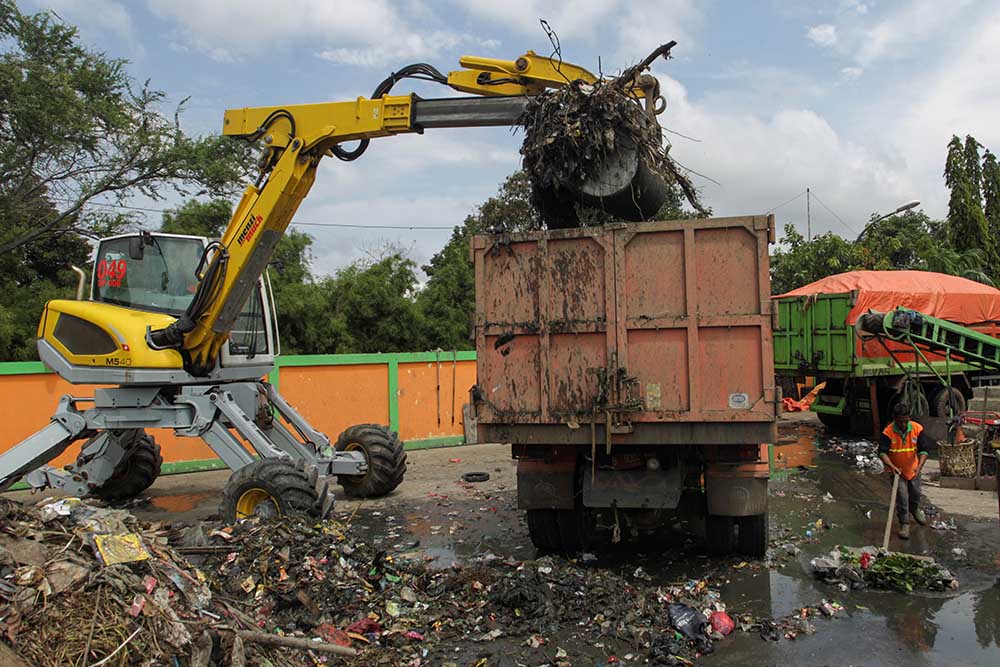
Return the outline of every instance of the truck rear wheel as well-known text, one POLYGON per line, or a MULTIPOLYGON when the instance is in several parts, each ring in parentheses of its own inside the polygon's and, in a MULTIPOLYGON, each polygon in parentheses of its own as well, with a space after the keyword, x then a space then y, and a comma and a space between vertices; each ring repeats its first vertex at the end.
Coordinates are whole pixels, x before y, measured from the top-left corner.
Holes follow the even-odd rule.
POLYGON ((110 430, 110 437, 117 439, 119 445, 126 450, 126 454, 118 464, 109 478, 100 486, 93 491, 92 495, 107 501, 120 501, 134 498, 151 486, 160 473, 162 464, 161 450, 154 438, 141 429, 110 430))
POLYGON ((706 514, 706 546, 709 552, 714 555, 727 555, 733 553, 736 549, 737 540, 736 535, 736 521, 734 517, 706 514))
POLYGON ((573 553, 581 551, 584 547, 581 510, 535 509, 528 509, 526 513, 526 519, 531 540, 534 546, 541 551, 557 553, 573 553))
POLYGON ((326 507, 327 488, 324 482, 322 492, 318 490, 316 476, 306 472, 303 466, 284 460, 260 459, 240 469, 231 475, 224 489, 220 512, 225 522, 230 523, 252 517, 273 518, 281 516, 311 515, 320 518, 326 507))
POLYGON ((769 528, 768 513, 754 515, 737 518, 738 530, 738 547, 740 552, 745 555, 757 558, 765 557, 769 539, 768 532, 769 528))
POLYGON ((384 496, 394 490, 402 481, 407 468, 406 461, 407 457, 404 446, 397 433, 377 424, 361 424, 346 429, 337 440, 335 447, 336 451, 362 451, 368 465, 368 471, 362 476, 338 475, 338 482, 350 497, 368 498, 384 496))

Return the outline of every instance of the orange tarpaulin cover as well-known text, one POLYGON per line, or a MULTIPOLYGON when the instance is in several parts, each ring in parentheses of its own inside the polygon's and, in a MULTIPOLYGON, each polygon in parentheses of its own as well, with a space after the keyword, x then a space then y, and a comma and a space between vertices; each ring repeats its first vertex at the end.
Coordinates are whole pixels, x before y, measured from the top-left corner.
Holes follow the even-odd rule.
POLYGON ((853 325, 858 316, 870 310, 884 312, 897 307, 904 307, 942 319, 965 325, 969 325, 992 321, 1000 321, 1000 290, 960 277, 924 271, 853 271, 830 276, 774 298, 858 292, 855 304, 848 316, 847 323, 853 325))

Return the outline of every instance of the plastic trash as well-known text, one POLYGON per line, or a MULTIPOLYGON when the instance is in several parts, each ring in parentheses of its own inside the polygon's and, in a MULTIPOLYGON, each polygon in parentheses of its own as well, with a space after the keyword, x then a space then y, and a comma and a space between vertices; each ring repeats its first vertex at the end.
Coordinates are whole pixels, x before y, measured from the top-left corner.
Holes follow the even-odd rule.
POLYGON ((733 630, 735 625, 731 617, 726 612, 720 611, 715 611, 708 617, 713 630, 724 636, 728 636, 733 630))
POLYGON ((683 603, 673 603, 668 606, 668 609, 671 625, 691 640, 696 640, 704 635, 703 631, 708 622, 704 615, 699 611, 683 603))

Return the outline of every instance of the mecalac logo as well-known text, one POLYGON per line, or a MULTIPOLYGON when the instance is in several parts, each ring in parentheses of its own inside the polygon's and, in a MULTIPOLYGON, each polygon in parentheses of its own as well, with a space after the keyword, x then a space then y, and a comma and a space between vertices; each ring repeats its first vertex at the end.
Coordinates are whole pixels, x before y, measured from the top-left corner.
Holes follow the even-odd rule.
POLYGON ((250 216, 244 226, 237 239, 239 245, 243 245, 244 243, 252 238, 263 222, 263 218, 260 214, 255 216, 250 216))

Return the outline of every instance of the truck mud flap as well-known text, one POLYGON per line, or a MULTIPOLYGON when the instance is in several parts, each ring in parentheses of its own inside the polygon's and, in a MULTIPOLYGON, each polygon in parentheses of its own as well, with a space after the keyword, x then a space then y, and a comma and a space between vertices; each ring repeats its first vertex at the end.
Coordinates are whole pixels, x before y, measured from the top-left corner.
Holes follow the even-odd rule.
POLYGON ((763 514, 767 512, 768 498, 768 479, 764 477, 743 476, 705 473, 705 485, 707 508, 709 515, 738 517, 763 514))
POLYGON ((519 459, 517 466, 518 509, 575 509, 575 487, 574 480, 576 464, 574 459, 563 461, 549 462, 541 460, 519 459))
POLYGON ((663 470, 651 471, 646 469, 626 470, 607 470, 597 469, 592 473, 589 469, 582 471, 583 483, 583 503, 585 507, 597 508, 646 509, 675 509, 679 504, 683 483, 683 474, 680 466, 674 466, 663 470))

